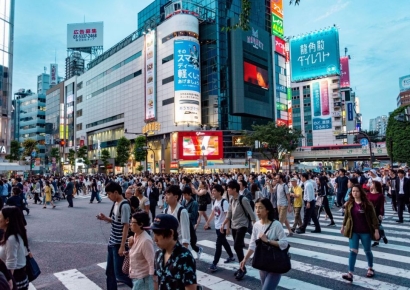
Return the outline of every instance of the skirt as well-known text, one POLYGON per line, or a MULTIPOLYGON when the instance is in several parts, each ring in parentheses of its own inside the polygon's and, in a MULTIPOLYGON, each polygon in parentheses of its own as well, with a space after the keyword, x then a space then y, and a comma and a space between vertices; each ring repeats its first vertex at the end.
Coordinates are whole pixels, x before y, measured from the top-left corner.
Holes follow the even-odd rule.
POLYGON ((14 270, 13 276, 14 276, 16 282, 17 288, 17 289, 22 290, 27 290, 29 286, 29 282, 28 277, 26 273, 26 269, 24 266, 23 268, 14 270))

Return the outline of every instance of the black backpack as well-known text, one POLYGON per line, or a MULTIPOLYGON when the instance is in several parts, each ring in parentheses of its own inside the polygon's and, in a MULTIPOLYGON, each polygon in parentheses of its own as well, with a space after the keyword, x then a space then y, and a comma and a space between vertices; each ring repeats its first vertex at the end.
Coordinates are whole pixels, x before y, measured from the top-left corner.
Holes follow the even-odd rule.
MULTIPOLYGON (((225 200, 226 202, 226 199, 222 199, 221 201, 221 205, 222 211, 224 211, 223 206, 225 200)), ((217 201, 215 199, 212 203, 213 207, 215 205, 213 204, 217 201)))
MULTIPOLYGON (((196 232, 192 223, 191 223, 189 218, 188 217, 189 222, 190 238, 190 242, 191 246, 194 245, 196 245, 197 241, 197 239, 196 232)), ((187 209, 185 207, 181 206, 178 211, 177 216, 178 221, 180 224, 180 219, 181 213, 183 209, 187 209)))

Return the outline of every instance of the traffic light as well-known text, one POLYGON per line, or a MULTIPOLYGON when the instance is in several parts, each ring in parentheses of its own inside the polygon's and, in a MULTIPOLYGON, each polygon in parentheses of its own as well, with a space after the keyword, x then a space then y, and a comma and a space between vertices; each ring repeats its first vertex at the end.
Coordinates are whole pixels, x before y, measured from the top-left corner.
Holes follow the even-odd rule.
POLYGON ((65 140, 61 140, 60 142, 60 146, 63 146, 61 147, 65 146, 65 140))

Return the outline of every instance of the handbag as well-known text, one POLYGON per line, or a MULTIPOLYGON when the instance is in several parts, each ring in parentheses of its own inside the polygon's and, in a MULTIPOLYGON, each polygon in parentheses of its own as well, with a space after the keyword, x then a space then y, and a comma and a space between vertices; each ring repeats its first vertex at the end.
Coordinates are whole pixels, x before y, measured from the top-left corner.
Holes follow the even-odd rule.
POLYGON ((26 257, 26 273, 30 282, 34 281, 41 273, 41 271, 35 259, 29 254, 26 257))
POLYGON ((128 251, 124 253, 124 259, 122 267, 122 272, 127 275, 129 275, 129 271, 130 261, 129 253, 128 251))
MULTIPOLYGON (((265 243, 260 239, 256 239, 256 247, 253 258, 252 263, 252 267, 259 270, 273 273, 282 274, 287 273, 291 268, 290 254, 288 253, 290 245, 284 250, 282 250, 278 247, 265 243)), ((265 232, 264 235, 268 232, 273 222, 272 222, 265 232)))

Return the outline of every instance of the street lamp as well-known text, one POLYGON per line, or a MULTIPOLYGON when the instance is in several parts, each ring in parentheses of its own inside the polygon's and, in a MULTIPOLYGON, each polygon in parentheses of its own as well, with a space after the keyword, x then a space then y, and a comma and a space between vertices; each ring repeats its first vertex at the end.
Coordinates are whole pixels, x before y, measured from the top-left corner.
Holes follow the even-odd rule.
POLYGON ((204 150, 205 152, 205 146, 202 145, 201 149, 202 151, 202 170, 204 175, 205 173, 205 157, 204 152, 205 154, 204 150))

